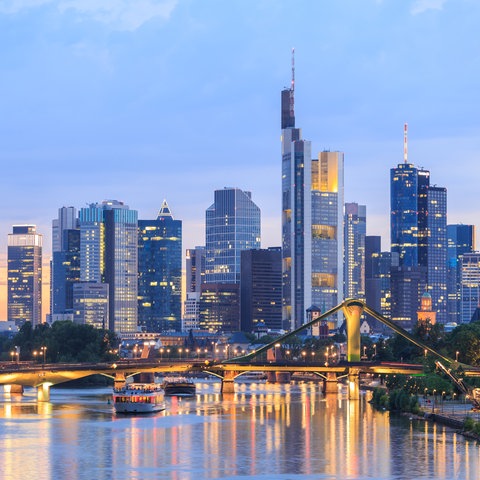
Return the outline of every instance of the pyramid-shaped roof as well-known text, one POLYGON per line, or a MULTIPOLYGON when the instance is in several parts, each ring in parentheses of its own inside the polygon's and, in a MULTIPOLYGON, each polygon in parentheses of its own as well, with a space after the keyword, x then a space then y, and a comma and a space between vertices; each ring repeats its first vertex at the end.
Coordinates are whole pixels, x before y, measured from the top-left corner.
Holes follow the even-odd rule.
POLYGON ((169 217, 173 219, 173 216, 168 205, 166 200, 164 199, 162 203, 162 205, 159 211, 157 218, 157 220, 164 218, 169 217))

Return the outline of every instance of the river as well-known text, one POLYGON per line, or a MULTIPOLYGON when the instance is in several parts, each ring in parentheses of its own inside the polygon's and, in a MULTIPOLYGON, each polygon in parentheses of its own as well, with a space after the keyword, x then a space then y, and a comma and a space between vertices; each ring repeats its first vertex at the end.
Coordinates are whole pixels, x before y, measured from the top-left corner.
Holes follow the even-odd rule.
POLYGON ((106 388, 73 389, 52 388, 50 403, 37 403, 34 389, 26 389, 23 396, 0 393, 0 478, 4 480, 83 479, 95 480, 148 479, 199 480, 204 479, 456 479, 478 479, 480 470, 480 447, 476 442, 468 440, 446 427, 374 410, 363 395, 361 401, 348 401, 344 394, 322 396, 319 384, 309 383, 282 385, 259 383, 238 383, 235 395, 220 395, 220 382, 197 381, 197 395, 193 398, 168 397, 166 411, 146 416, 116 416, 110 403, 110 390, 106 388))

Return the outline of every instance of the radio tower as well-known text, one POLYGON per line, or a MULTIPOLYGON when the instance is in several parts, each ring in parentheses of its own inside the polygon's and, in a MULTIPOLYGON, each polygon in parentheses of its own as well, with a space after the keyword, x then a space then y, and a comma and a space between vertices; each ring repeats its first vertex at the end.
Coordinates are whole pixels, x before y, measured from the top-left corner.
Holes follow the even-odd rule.
POLYGON ((290 117, 294 119, 294 100, 295 80, 295 63, 294 54, 295 50, 296 49, 292 48, 292 76, 290 92, 290 117))
POLYGON ((408 162, 408 125, 406 122, 404 125, 404 163, 407 164, 408 162))

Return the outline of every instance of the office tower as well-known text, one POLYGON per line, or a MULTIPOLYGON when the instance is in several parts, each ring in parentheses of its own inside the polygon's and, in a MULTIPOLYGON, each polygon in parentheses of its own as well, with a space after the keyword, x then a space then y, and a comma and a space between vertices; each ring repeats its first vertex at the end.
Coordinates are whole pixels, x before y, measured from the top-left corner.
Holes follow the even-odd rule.
POLYGON ((210 284, 206 283, 201 285, 201 290, 199 308, 199 325, 200 329, 214 333, 220 332, 229 333, 240 331, 240 287, 238 283, 218 283, 210 284))
POLYGON ((73 304, 73 284, 80 281, 80 231, 78 227, 78 221, 76 217, 76 209, 73 207, 63 207, 58 210, 58 219, 52 220, 52 251, 51 274, 51 306, 50 310, 53 318, 64 318, 72 314, 73 304))
POLYGON ((90 325, 96 328, 103 329, 108 328, 109 314, 109 285, 104 283, 90 282, 79 282, 74 284, 72 289, 73 319, 75 323, 90 325))
POLYGON ((91 204, 87 207, 80 209, 79 213, 81 281, 86 282, 107 283, 109 287, 109 311, 108 328, 119 333, 137 332, 138 302, 137 294, 138 288, 138 231, 137 211, 129 209, 127 205, 115 200, 107 200, 100 203, 91 204))
POLYGON ((407 133, 407 125, 404 127, 404 162, 391 170, 391 251, 399 255, 399 266, 392 271, 392 320, 400 322, 406 327, 411 327, 415 321, 421 296, 427 287, 432 297, 433 310, 437 313, 438 323, 446 323, 446 189, 430 185, 430 172, 422 169, 418 169, 408 162, 407 133), (416 293, 415 288, 419 289, 416 293))
POLYGON ((346 203, 345 208, 344 231, 344 240, 345 244, 344 251, 344 297, 365 299, 365 247, 366 225, 366 206, 355 203, 346 203))
POLYGON ((35 225, 17 225, 12 227, 12 233, 8 234, 7 259, 8 266, 7 271, 7 277, 8 293, 7 298, 8 320, 13 321, 18 325, 22 325, 28 321, 34 326, 42 323, 41 300, 42 278, 42 235, 37 233, 35 225))
POLYGON ((240 306, 241 332, 252 332, 257 325, 263 324, 268 328, 274 330, 282 330, 282 278, 281 247, 274 247, 267 249, 255 249, 242 251, 241 256, 240 306))
POLYGON ((294 100, 294 69, 292 61, 292 80, 291 87, 282 91, 281 95, 282 193, 282 241, 283 299, 283 316, 284 328, 295 328, 306 322, 306 309, 315 304, 325 311, 342 301, 343 289, 343 165, 344 161, 342 152, 321 152, 316 160, 311 157, 311 142, 301 139, 301 129, 295 127, 294 100))
POLYGON ((186 297, 184 305, 184 314, 182 320, 182 331, 198 330, 199 326, 199 307, 201 286, 204 282, 205 274, 206 250, 204 246, 196 246, 195 249, 186 249, 186 297))
POLYGON ((182 239, 182 221, 174 219, 166 201, 164 199, 156 220, 138 220, 138 324, 141 329, 148 332, 179 331, 181 327, 181 311, 182 239))
POLYGON ((466 253, 472 253, 475 249, 475 225, 452 224, 447 226, 447 316, 448 322, 459 323, 461 316, 461 265, 460 256, 466 253))
MULTIPOLYGON (((399 261, 397 253, 381 251, 381 236, 365 236, 365 296, 367 305, 389 319, 391 315, 391 269, 398 267, 399 261)), ((372 329, 377 332, 381 331, 385 331, 386 327, 380 322, 368 315, 366 315, 367 320, 372 329)))
POLYGON ((260 248, 260 208, 251 200, 251 193, 235 188, 225 188, 221 190, 216 190, 214 194, 214 202, 206 211, 206 264, 205 283, 238 283, 240 279, 240 259, 241 251, 254 248, 260 248))
POLYGON ((461 279, 461 298, 460 321, 462 323, 468 323, 470 322, 475 311, 480 305, 480 253, 476 252, 465 253, 460 257, 461 279))

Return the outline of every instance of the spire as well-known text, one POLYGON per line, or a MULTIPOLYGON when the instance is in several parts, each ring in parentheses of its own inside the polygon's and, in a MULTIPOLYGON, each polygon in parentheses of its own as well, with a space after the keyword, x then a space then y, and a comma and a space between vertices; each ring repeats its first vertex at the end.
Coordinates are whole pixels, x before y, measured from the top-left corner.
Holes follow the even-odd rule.
POLYGON ((159 211, 157 218, 158 221, 159 219, 169 217, 173 219, 173 216, 168 205, 166 200, 164 199, 162 203, 162 205, 159 211))
POLYGON ((404 163, 407 164, 408 162, 408 125, 406 122, 404 125, 404 163))
POLYGON ((295 80, 295 58, 294 53, 295 55, 295 50, 296 49, 292 48, 292 75, 290 93, 290 117, 293 118, 295 117, 294 110, 294 100, 295 80))

